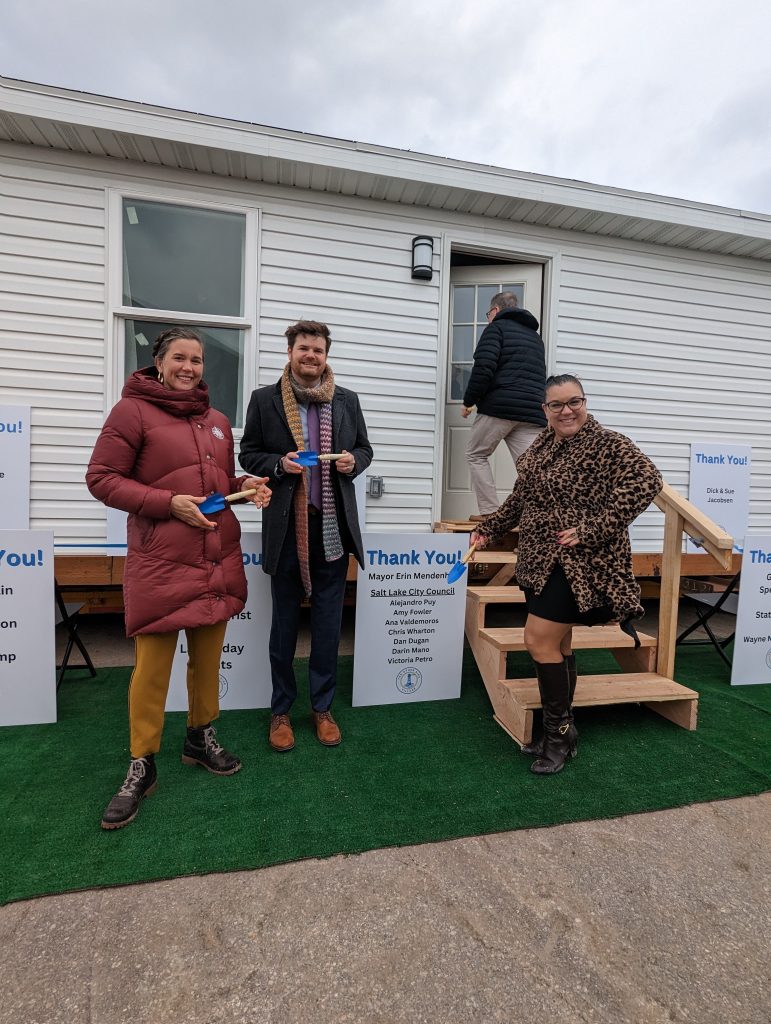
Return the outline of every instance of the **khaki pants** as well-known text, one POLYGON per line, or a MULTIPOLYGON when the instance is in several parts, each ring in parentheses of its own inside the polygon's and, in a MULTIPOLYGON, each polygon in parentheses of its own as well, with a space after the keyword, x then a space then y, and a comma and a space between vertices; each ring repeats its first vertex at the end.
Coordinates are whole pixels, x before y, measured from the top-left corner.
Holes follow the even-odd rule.
MULTIPOLYGON (((129 686, 129 716, 131 757, 136 758, 159 752, 160 747, 166 701, 178 635, 177 631, 159 634, 142 634, 135 637, 135 666, 129 686)), ((188 648, 187 686, 188 692, 188 726, 194 728, 204 726, 219 716, 219 677, 220 663, 227 622, 185 630, 188 648)))
POLYGON ((466 454, 471 480, 471 485, 475 493, 480 514, 487 515, 497 510, 499 503, 495 482, 489 458, 501 442, 505 441, 514 462, 524 453, 543 428, 531 423, 496 418, 477 413, 471 428, 466 454))

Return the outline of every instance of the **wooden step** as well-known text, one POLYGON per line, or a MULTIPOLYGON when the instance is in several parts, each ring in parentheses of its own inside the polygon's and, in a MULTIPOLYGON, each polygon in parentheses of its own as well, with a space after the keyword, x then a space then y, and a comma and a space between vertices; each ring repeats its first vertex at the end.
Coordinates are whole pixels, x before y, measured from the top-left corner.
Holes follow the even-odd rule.
MULTIPOLYGON (((621 630, 617 623, 592 627, 574 626, 572 634, 572 646, 577 649, 601 649, 635 648, 634 640, 621 630)), ((505 628, 486 628, 479 631, 479 637, 501 651, 525 651, 524 627, 507 627, 505 628)), ((655 647, 657 642, 655 637, 639 633, 641 647, 655 647)))
MULTIPOLYGON (((446 519, 439 521, 435 521, 433 525, 433 532, 463 532, 468 533, 472 532, 480 525, 478 521, 473 521, 466 519, 446 519)), ((509 534, 519 534, 519 527, 515 527, 508 531, 509 534)))
MULTIPOLYGON (((688 730, 696 730, 698 710, 698 693, 654 672, 633 672, 610 675, 587 675, 578 677, 573 705, 586 707, 630 703, 641 703, 661 716, 688 730)), ((494 719, 511 737, 521 744, 531 742, 533 710, 541 706, 536 679, 498 680, 494 719)))
POLYGON ((467 597, 471 598, 482 604, 488 604, 492 603, 501 604, 525 603, 525 596, 522 590, 515 586, 471 586, 467 588, 467 597))
POLYGON ((476 551, 469 561, 472 563, 493 564, 516 563, 517 557, 516 551, 486 550, 482 551, 476 551))
MULTIPOLYGON (((652 702, 698 698, 698 693, 656 673, 618 673, 598 675, 578 675, 573 703, 577 706, 594 706, 625 703, 652 702)), ((514 696, 518 703, 528 709, 539 708, 541 704, 537 679, 501 679, 501 685, 514 696)))

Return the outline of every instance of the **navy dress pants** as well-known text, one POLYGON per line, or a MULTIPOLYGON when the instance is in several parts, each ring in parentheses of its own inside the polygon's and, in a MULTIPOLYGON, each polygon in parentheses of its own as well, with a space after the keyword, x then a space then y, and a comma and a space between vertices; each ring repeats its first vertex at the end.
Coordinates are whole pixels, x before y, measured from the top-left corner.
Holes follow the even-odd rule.
MULTIPOLYGON (((309 665, 309 680, 311 704, 314 711, 324 711, 330 708, 335 694, 337 662, 346 577, 349 560, 347 553, 333 562, 325 562, 323 547, 322 516, 309 514, 309 557, 312 591, 310 602, 311 647, 309 665)), ((272 714, 288 714, 298 694, 293 666, 300 618, 300 608, 304 595, 296 544, 294 517, 291 515, 276 574, 271 576, 272 622, 269 647, 272 681, 272 714)))

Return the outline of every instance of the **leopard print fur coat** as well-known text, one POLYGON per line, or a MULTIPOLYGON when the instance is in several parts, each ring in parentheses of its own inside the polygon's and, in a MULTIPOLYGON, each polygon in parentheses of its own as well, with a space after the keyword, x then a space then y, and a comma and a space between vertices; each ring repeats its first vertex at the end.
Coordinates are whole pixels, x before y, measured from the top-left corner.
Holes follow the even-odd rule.
POLYGON ((605 429, 590 414, 581 430, 571 438, 559 439, 550 428, 542 432, 516 463, 518 477, 511 494, 496 512, 479 524, 476 531, 494 541, 516 525, 520 527, 516 583, 540 593, 557 561, 561 564, 581 612, 600 607, 612 607, 615 621, 643 615, 639 587, 633 574, 628 526, 648 507, 663 485, 662 477, 653 463, 627 436, 605 429), (576 526, 579 544, 570 548, 557 545, 556 532, 576 526))

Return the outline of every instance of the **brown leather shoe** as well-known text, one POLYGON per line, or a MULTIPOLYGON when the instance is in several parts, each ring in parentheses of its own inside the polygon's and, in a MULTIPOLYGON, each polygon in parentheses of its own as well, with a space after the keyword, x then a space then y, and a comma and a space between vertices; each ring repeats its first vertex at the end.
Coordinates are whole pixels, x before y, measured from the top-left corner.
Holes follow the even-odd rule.
POLYGON ((326 746, 335 746, 341 743, 341 733, 330 712, 328 711, 319 712, 313 711, 313 718, 316 729, 316 734, 319 742, 326 746))
POLYGON ((285 752, 291 750, 295 744, 294 734, 292 728, 289 716, 285 714, 283 715, 272 715, 270 724, 269 739, 270 744, 273 749, 279 752, 285 752))

